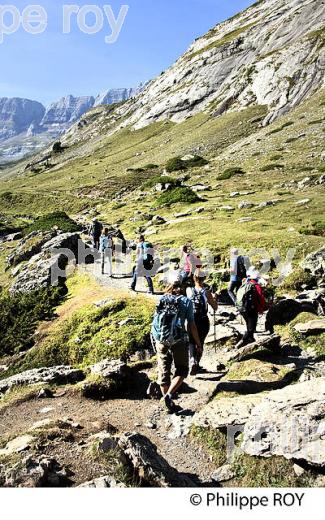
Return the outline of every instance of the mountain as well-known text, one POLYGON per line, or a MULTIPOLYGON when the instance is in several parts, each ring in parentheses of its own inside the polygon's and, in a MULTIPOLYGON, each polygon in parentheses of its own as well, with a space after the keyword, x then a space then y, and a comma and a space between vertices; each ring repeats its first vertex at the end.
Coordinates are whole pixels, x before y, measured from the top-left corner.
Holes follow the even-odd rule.
POLYGON ((0 98, 0 158, 2 162, 21 159, 26 156, 37 152, 70 128, 72 124, 76 122, 90 109, 95 106, 106 105, 123 102, 138 94, 143 88, 142 84, 135 88, 111 89, 95 98, 91 96, 77 97, 70 95, 63 97, 46 108, 40 102, 17 98, 10 99, 6 98, 0 98))
POLYGON ((26 99, 16 98, 0 98, 0 141, 12 137, 28 130, 31 124, 39 124, 44 116, 45 110, 44 106, 39 102, 26 99))
POLYGON ((69 95, 62 98, 48 107, 40 124, 43 127, 49 127, 53 125, 61 127, 66 125, 69 126, 75 122, 88 110, 94 105, 95 100, 93 96, 76 97, 69 95))

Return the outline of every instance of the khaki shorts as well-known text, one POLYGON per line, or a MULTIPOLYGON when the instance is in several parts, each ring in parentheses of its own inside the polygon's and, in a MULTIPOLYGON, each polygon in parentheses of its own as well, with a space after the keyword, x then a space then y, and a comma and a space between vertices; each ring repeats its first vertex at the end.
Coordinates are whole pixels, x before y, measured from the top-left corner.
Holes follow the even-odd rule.
POLYGON ((162 386, 170 386, 171 382, 171 375, 172 365, 174 361, 175 368, 174 377, 187 377, 189 372, 189 347, 187 343, 183 342, 171 347, 169 347, 157 342, 156 345, 158 360, 158 383, 162 386))

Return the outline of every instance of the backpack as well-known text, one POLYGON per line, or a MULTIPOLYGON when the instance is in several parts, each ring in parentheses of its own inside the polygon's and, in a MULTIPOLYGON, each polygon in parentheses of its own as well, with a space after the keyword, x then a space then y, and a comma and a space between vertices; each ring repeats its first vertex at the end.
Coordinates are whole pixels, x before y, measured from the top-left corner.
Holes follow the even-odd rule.
POLYGON ((201 291, 199 291, 195 288, 193 288, 191 299, 193 303, 194 311, 195 318, 198 319, 204 318, 206 317, 208 312, 206 302, 204 296, 201 291))
POLYGON ((184 339, 184 331, 179 317, 181 297, 172 295, 165 295, 160 301, 157 307, 156 312, 157 326, 159 338, 158 337, 159 342, 166 346, 173 346, 184 339))
POLYGON ((145 270, 150 271, 153 269, 154 265, 153 246, 150 242, 144 242, 142 246, 143 252, 143 263, 145 270))
POLYGON ((245 263, 245 259, 243 256, 239 256, 237 260, 237 272, 236 274, 239 280, 242 280, 246 278, 247 276, 247 271, 245 263))
POLYGON ((255 305, 255 299, 256 289, 254 284, 250 282, 246 282, 237 292, 236 305, 237 308, 241 314, 249 313, 256 310, 255 305))

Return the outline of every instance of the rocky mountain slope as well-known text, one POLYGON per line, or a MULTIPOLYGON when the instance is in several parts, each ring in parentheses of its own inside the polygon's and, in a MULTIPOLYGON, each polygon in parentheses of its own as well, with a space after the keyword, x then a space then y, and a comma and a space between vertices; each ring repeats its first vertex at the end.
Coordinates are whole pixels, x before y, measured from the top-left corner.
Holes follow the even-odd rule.
POLYGON ((4 140, 24 132, 27 132, 28 128, 34 123, 38 124, 43 118, 45 111, 44 106, 40 103, 26 99, 16 98, 0 98, 0 141, 4 140))

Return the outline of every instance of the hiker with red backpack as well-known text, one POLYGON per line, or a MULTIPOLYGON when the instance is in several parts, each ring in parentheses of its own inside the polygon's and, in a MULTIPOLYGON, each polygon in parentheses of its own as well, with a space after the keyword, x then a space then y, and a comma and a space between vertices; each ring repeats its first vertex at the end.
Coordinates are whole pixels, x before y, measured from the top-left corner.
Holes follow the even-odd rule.
POLYGON ((239 348, 255 342, 254 335, 256 331, 259 315, 264 313, 267 309, 267 305, 262 286, 260 273, 252 266, 247 273, 247 277, 243 284, 237 293, 237 300, 236 302, 238 310, 245 320, 247 330, 240 342, 235 346, 239 348))
POLYGON ((228 293, 235 306, 236 304, 236 295, 239 289, 242 285, 243 281, 247 276, 247 269, 250 263, 248 258, 241 255, 239 255, 239 250, 235 248, 231 250, 230 267, 230 284, 228 288, 228 293))
POLYGON ((189 331, 198 350, 202 351, 202 345, 198 333, 194 317, 194 310, 192 301, 182 294, 181 281, 177 280, 172 283, 168 287, 165 295, 161 298, 156 310, 152 326, 152 336, 154 340, 158 359, 158 367, 159 377, 158 381, 163 396, 162 400, 162 404, 168 413, 174 413, 178 410, 173 401, 173 397, 178 390, 189 373, 189 331), (173 376, 171 375, 173 363, 175 368, 173 376))
POLYGON ((208 314, 208 306, 210 305, 215 313, 218 309, 218 303, 215 297, 212 293, 210 289, 205 283, 207 275, 204 271, 198 269, 194 275, 194 279, 195 287, 187 289, 187 295, 192 301, 194 309, 194 318, 202 348, 198 348, 192 335, 190 335, 190 362, 191 368, 190 375, 195 376, 200 369, 200 363, 203 353, 203 347, 210 330, 210 322, 208 314))

